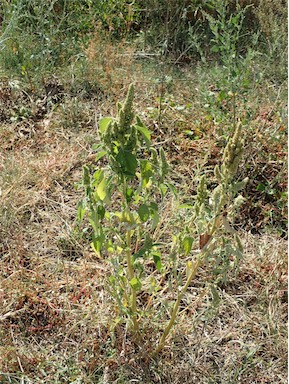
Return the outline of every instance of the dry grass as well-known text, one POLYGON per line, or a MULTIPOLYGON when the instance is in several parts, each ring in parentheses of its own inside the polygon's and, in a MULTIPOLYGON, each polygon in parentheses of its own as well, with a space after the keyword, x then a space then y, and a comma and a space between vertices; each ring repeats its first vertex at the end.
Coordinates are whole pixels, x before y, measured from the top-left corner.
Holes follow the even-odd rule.
MULTIPOLYGON (((116 309, 105 287, 106 279, 110 272, 105 260, 98 259, 90 250, 88 242, 75 229, 76 206, 82 192, 75 187, 81 176, 81 165, 93 161, 94 155, 91 146, 97 139, 95 117, 113 113, 115 109, 114 101, 122 98, 127 85, 118 79, 127 77, 147 80, 146 74, 133 64, 132 54, 119 58, 118 53, 125 48, 109 46, 104 62, 96 40, 92 42, 87 52, 91 66, 86 74, 90 84, 97 81, 94 72, 97 67, 102 76, 99 90, 93 90, 93 94, 77 93, 79 84, 66 82, 66 93, 60 105, 48 110, 43 117, 32 117, 11 122, 9 113, 21 102, 9 88, 2 100, 8 107, 0 132, 2 150, 0 156, 0 272, 0 383, 7 383, 201 383, 205 384, 214 383, 286 383, 287 341, 286 319, 287 315, 287 242, 276 235, 242 233, 245 251, 238 274, 230 273, 226 284, 218 284, 219 304, 215 307, 208 292, 200 299, 208 273, 205 269, 200 272, 196 284, 188 293, 179 322, 170 344, 155 361, 148 358, 149 343, 153 341, 155 324, 147 325, 147 334, 152 337, 142 348, 134 345, 125 326, 116 322, 116 309), (117 74, 113 67, 121 68, 117 74)), ((184 135, 183 130, 196 130, 193 116, 198 115, 198 111, 190 109, 181 112, 167 101, 159 108, 159 96, 164 92, 173 95, 175 105, 183 105, 193 98, 190 85, 176 82, 171 90, 162 89, 163 84, 137 85, 136 107, 154 134, 155 142, 163 143, 174 168, 173 178, 184 193, 191 193, 195 187, 194 176, 203 165, 209 171, 217 160, 221 149, 216 144, 217 132, 212 122, 207 121, 200 110, 198 127, 200 139, 195 141, 184 135), (192 162, 197 169, 191 169, 192 162)))

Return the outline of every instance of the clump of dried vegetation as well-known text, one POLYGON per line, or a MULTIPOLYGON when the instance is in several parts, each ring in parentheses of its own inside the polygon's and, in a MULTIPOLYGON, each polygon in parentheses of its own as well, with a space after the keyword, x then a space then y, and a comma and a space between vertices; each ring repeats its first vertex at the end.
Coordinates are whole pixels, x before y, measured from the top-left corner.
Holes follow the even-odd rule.
MULTIPOLYGON (((77 186, 81 180, 83 164, 96 166, 94 145, 98 139, 98 123, 102 116, 115 115, 116 101, 123 100, 130 82, 135 81, 135 109, 152 133, 152 142, 164 148, 172 168, 172 179, 179 189, 183 204, 194 194, 201 174, 212 175, 214 167, 221 162, 223 149, 231 133, 232 97, 218 65, 186 65, 177 68, 160 56, 140 54, 138 45, 125 39, 116 42, 102 35, 97 27, 79 55, 72 55, 70 61, 57 67, 57 74, 50 70, 34 77, 32 68, 26 65, 19 73, 11 72, 1 63, 0 111, 0 382, 7 383, 203 383, 285 383, 287 378, 287 237, 286 188, 287 184, 286 91, 284 83, 271 78, 259 62, 251 63, 250 82, 236 98, 235 112, 244 122, 245 155, 237 175, 239 180, 249 177, 245 192, 246 201, 236 219, 234 228, 242 239, 245 253, 236 270, 228 272, 225 280, 218 280, 206 265, 202 266, 182 301, 179 318, 169 343, 157 357, 152 358, 133 341, 125 324, 116 318, 117 309, 105 287, 111 273, 110 266, 91 250, 89 229, 79 232, 76 223, 77 205, 83 194, 77 186), (204 289, 213 281, 216 288, 212 291, 204 289)), ((178 224, 169 199, 164 204, 165 219, 160 230, 162 237, 173 234, 178 224)), ((271 5, 265 0, 256 9, 266 33, 274 28, 265 22, 265 10, 271 5)), ((9 39, 11 54, 7 60, 19 60, 21 48, 9 39)), ((150 339, 157 324, 146 324, 146 346, 155 341, 150 339)), ((169 302, 173 299, 164 291, 161 299, 169 302)), ((145 306, 148 299, 144 294, 137 299, 145 306)), ((214 177, 207 187, 214 189, 214 177)))

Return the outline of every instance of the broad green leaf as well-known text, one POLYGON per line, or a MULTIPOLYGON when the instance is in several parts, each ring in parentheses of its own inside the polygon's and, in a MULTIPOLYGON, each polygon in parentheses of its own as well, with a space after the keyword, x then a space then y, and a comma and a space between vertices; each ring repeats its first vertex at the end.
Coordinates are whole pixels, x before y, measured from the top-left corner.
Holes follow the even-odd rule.
POLYGON ((266 189, 266 185, 265 187, 264 183, 262 183, 258 184, 258 186, 256 188, 257 191, 262 191, 262 192, 266 189))
POLYGON ((149 208, 150 206, 150 209, 156 212, 158 211, 158 204, 154 202, 151 202, 149 208))
POLYGON ((141 284, 140 280, 136 277, 135 277, 131 279, 130 282, 131 287, 136 291, 139 291, 140 290, 142 285, 141 284))
POLYGON ((115 285, 116 281, 116 280, 115 276, 111 275, 110 277, 109 275, 109 282, 113 287, 115 285))
POLYGON ((211 52, 216 53, 220 52, 219 51, 219 47, 217 46, 212 46, 211 48, 211 52))
POLYGON ((142 126, 138 125, 136 125, 136 129, 141 133, 145 141, 147 147, 149 148, 151 144, 151 133, 148 128, 143 125, 142 126))
POLYGON ((148 250, 146 246, 144 246, 140 248, 139 251, 134 254, 133 255, 133 261, 134 261, 138 258, 143 257, 148 250))
POLYGON ((107 185, 107 181, 104 177, 98 186, 96 190, 96 192, 100 200, 103 201, 105 198, 107 193, 106 189, 107 185))
POLYGON ((130 176, 135 176, 137 165, 137 160, 135 155, 128 151, 120 149, 118 154, 116 157, 116 159, 121 169, 122 174, 130 176))
POLYGON ((138 213, 140 218, 143 222, 145 222, 149 219, 150 213, 148 206, 146 204, 142 204, 138 209, 138 213))
POLYGON ((107 117, 100 119, 98 126, 99 126, 99 130, 101 134, 104 134, 109 125, 113 119, 110 117, 107 117))
POLYGON ((218 101, 222 102, 222 101, 226 99, 228 95, 227 94, 224 90, 221 90, 218 95, 218 101))
POLYGON ((194 131, 190 130, 184 130, 184 132, 187 136, 192 137, 194 137, 195 133, 194 131))
POLYGON ((184 250, 186 256, 187 255, 190 253, 190 252, 192 248, 192 243, 193 245, 194 240, 191 236, 187 236, 183 239, 182 246, 184 250))

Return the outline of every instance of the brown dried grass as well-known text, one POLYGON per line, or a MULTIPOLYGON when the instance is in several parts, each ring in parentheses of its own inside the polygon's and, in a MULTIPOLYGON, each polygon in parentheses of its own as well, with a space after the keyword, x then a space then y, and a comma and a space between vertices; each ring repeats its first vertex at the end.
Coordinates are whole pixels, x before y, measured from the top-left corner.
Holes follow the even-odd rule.
MULTIPOLYGON (((82 193, 74 187, 81 177, 81 168, 84 163, 94 161, 91 145, 97 138, 94 118, 86 119, 87 114, 104 115, 113 111, 115 107, 110 101, 100 98, 97 107, 89 100, 79 100, 84 123, 77 129, 70 123, 64 130, 63 119, 70 119, 69 113, 57 108, 42 120, 13 123, 6 122, 1 128, 0 184, 1 188, 0 217, 0 382, 19 382, 22 376, 35 383, 61 382, 110 383, 114 382, 163 383, 284 383, 286 379, 287 343, 286 330, 287 302, 287 244, 285 240, 273 235, 253 235, 242 231, 245 253, 238 275, 231 274, 226 285, 218 285, 220 301, 218 308, 212 307, 209 293, 200 300, 196 299, 203 291, 202 280, 207 278, 207 270, 201 271, 196 284, 188 293, 179 322, 170 344, 156 360, 152 360, 132 343, 126 327, 110 320, 116 320, 117 312, 104 286, 110 271, 104 260, 98 259, 90 250, 88 242, 77 235, 75 228, 76 205, 82 193)), ((198 142, 183 137, 178 127, 180 121, 189 129, 194 129, 190 113, 178 113, 167 103, 161 120, 146 116, 145 121, 152 130, 155 142, 163 142, 175 170, 173 176, 184 193, 193 193, 194 187, 192 163, 212 169, 212 160, 202 158, 208 149, 216 149, 215 156, 219 157, 219 150, 214 144, 217 133, 212 125, 204 121, 202 137, 198 142)), ((107 94, 116 89, 115 97, 120 99, 126 85, 122 83, 119 89, 113 88, 120 75, 114 73, 113 67, 120 64, 111 46, 111 54, 106 57, 102 69, 104 87, 112 71, 112 83, 107 94)), ((158 108, 159 85, 147 87, 138 86, 136 108, 141 113, 151 104, 158 108)), ((184 104, 191 97, 190 88, 182 83, 174 88, 176 104, 184 104)), ((101 55, 94 41, 87 54, 94 65, 101 55)), ((150 323, 147 328, 148 347, 157 324, 150 323)), ((133 67, 122 62, 129 74, 133 67)), ((173 230, 167 220, 167 231, 173 230)))

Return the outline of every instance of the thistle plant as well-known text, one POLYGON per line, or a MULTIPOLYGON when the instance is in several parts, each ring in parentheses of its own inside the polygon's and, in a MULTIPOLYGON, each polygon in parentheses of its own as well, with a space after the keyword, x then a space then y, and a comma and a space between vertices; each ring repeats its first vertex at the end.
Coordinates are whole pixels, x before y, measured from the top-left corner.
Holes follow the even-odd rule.
MULTIPOLYGON (((117 118, 102 118, 99 123, 100 143, 97 147, 96 161, 106 157, 106 165, 91 172, 87 166, 84 167, 82 184, 85 190, 85 196, 78 205, 78 220, 82 221, 86 213, 92 229, 92 247, 99 256, 111 261, 114 273, 109 279, 111 292, 116 300, 119 317, 126 316, 132 332, 138 342, 141 332, 141 320, 147 314, 138 301, 138 293, 142 290, 145 276, 149 274, 146 268, 145 260, 151 258, 159 275, 171 273, 171 279, 176 279, 176 297, 170 312, 170 318, 161 331, 161 335, 153 353, 157 354, 165 345, 168 337, 171 333, 176 322, 181 302, 199 269, 206 262, 215 263, 217 252, 224 244, 223 239, 234 232, 229 222, 235 216, 235 211, 242 202, 242 198, 236 194, 245 184, 247 180, 237 183, 233 181, 243 150, 243 141, 240 135, 240 124, 225 148, 221 167, 216 166, 214 174, 218 184, 212 192, 208 190, 205 175, 200 180, 194 203, 185 221, 184 230, 174 236, 171 252, 160 244, 155 234, 161 215, 161 203, 169 190, 177 197, 176 189, 168 182, 169 166, 163 149, 156 150, 151 141, 151 134, 139 117, 134 114, 132 109, 134 88, 131 84, 124 103, 117 105, 117 118), (186 261, 186 267, 177 272, 166 269, 166 262, 177 249, 180 262, 186 261), (197 236, 200 242, 199 249, 193 249, 197 236), (163 261, 162 252, 167 255, 163 261)), ((234 250, 239 256, 242 251, 241 241, 235 232, 231 243, 230 251, 234 250)))

